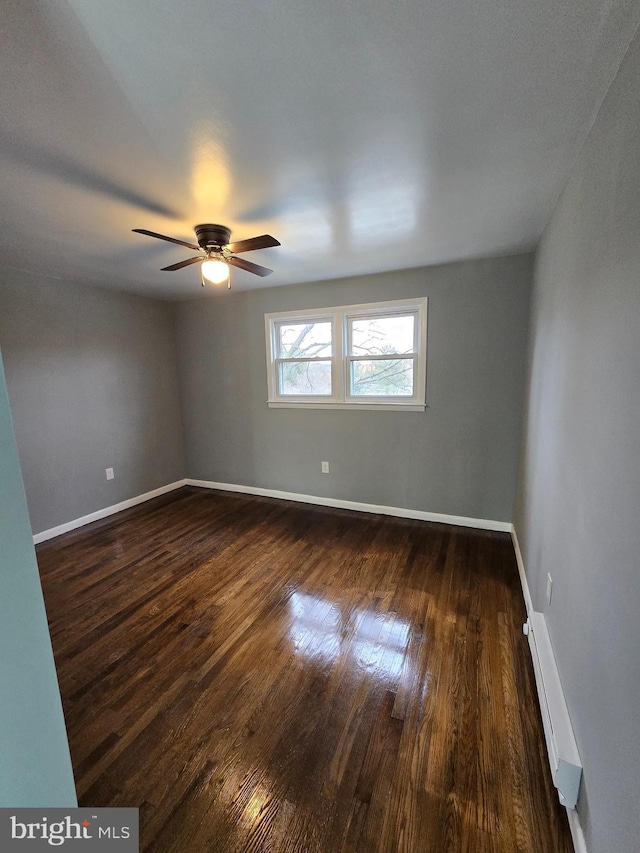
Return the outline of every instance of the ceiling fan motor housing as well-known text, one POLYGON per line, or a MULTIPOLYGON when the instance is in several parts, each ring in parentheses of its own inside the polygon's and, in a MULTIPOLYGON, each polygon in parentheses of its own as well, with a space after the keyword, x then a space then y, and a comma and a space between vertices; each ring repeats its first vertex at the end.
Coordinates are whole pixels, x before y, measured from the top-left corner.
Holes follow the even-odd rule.
POLYGON ((195 231, 198 243, 202 249, 215 248, 220 248, 228 244, 230 239, 231 230, 223 225, 215 224, 201 224, 195 226, 195 231))

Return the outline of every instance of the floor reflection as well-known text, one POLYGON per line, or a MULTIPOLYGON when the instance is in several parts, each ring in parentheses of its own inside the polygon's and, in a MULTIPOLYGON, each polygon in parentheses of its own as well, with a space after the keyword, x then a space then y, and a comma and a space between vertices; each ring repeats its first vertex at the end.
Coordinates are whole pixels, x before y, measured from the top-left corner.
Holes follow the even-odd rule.
POLYGON ((249 800, 242 813, 241 821, 246 826, 252 827, 259 817, 268 803, 273 797, 273 793, 270 787, 263 783, 259 783, 254 790, 249 800))
POLYGON ((292 619, 289 634, 297 654, 310 658, 319 659, 326 664, 335 662, 346 655, 353 666, 367 671, 379 678, 397 679, 401 673, 410 637, 410 625, 393 613, 380 613, 363 609, 350 610, 348 614, 343 614, 339 604, 307 593, 294 592, 289 600, 292 619))

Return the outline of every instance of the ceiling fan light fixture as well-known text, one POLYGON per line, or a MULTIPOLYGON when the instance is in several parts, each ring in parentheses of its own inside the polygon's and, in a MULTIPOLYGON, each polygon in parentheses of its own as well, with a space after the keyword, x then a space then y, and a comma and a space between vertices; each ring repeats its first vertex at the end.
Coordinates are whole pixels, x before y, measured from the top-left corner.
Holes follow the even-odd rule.
POLYGON ((229 266, 225 261, 218 259, 208 259, 203 262, 201 269, 203 278, 213 284, 222 284, 228 282, 229 278, 229 266))

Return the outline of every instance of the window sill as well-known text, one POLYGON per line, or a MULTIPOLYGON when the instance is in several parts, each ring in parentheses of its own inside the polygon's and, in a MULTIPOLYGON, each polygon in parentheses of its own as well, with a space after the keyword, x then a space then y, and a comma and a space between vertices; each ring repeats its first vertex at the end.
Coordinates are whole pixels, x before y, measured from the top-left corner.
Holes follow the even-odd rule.
POLYGON ((326 401, 320 402, 308 402, 294 401, 288 402, 267 400, 269 408, 309 409, 313 410, 322 409, 345 410, 376 411, 401 411, 420 412, 425 411, 427 407, 425 403, 405 402, 392 403, 386 402, 330 402, 326 401))

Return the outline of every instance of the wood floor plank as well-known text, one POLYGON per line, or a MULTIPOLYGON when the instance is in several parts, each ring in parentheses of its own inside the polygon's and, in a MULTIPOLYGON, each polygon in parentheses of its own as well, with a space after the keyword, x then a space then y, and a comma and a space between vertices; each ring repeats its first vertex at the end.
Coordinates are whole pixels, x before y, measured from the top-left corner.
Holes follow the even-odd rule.
POLYGON ((528 647, 521 632, 524 610, 511 542, 506 535, 187 487, 37 547, 80 803, 93 806, 139 806, 142 852, 239 853, 566 853, 572 850, 566 817, 550 781, 528 647))

